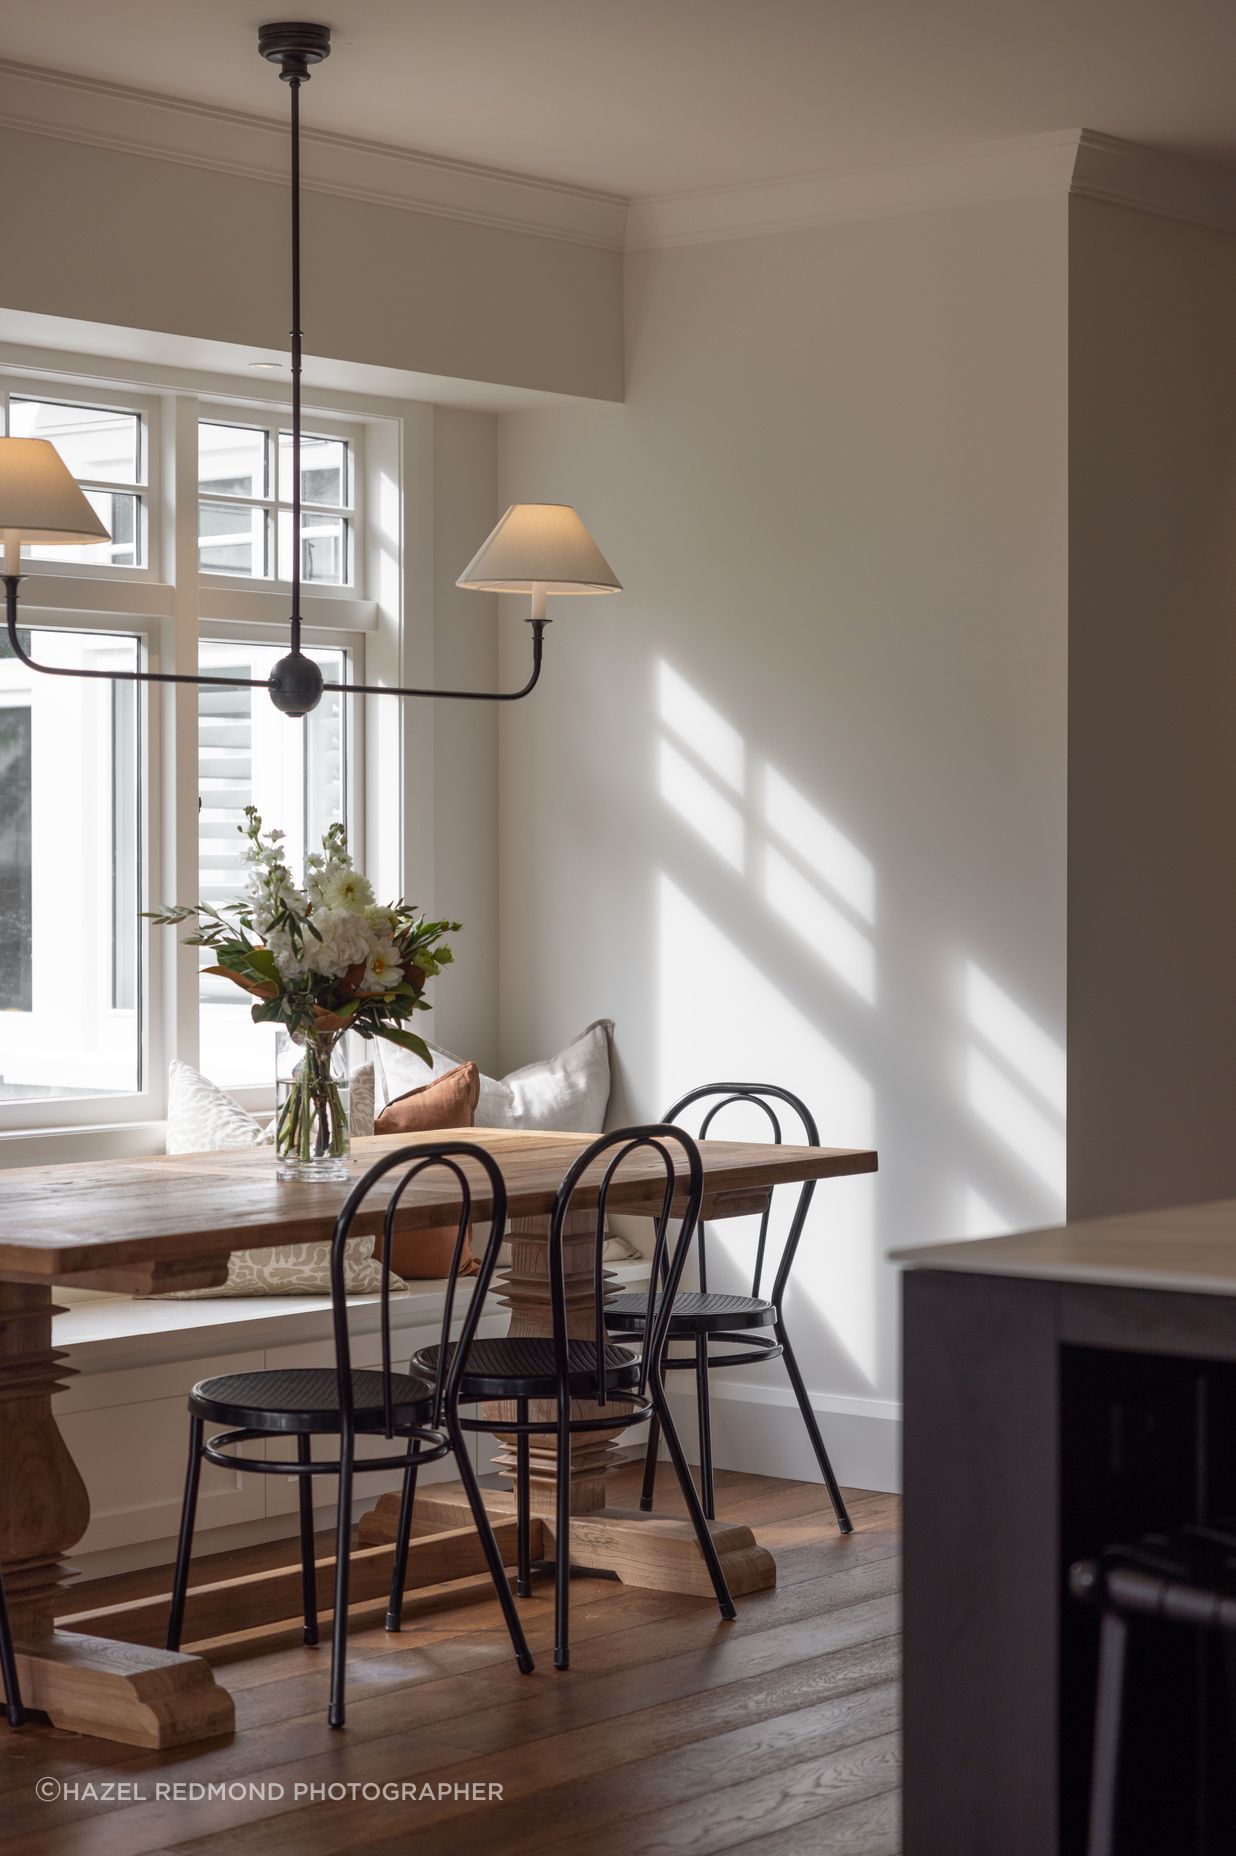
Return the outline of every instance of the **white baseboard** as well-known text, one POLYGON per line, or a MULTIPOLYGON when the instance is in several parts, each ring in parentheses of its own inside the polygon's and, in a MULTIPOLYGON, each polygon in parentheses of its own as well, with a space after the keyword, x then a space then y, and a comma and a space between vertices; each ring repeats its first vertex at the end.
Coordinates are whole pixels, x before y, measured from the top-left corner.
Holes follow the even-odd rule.
MULTIPOLYGON (((719 1468, 806 1481, 820 1481, 819 1469, 790 1387, 738 1381, 723 1373, 712 1373, 710 1380, 713 1463, 719 1468)), ((901 1413, 898 1401, 812 1393, 812 1406, 836 1475, 845 1487, 899 1493, 901 1484, 901 1413)), ((694 1378, 675 1373, 667 1380, 671 1404, 687 1455, 694 1464, 698 1460, 697 1423, 694 1378)))

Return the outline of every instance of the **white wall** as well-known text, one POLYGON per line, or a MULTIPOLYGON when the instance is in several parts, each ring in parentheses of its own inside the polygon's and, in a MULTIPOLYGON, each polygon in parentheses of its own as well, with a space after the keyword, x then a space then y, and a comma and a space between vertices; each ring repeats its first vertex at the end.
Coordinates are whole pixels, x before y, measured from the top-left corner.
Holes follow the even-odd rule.
MULTIPOLYGON (((498 713, 493 705, 473 702, 439 702, 414 705, 412 726, 434 728, 434 907, 463 924, 463 931, 454 940, 456 962, 435 989, 435 1006, 428 1034, 493 1071, 498 1061, 498 850, 497 807, 498 713)), ((454 583, 496 520, 496 420, 492 415, 439 408, 434 409, 434 687, 492 689, 499 687, 495 596, 458 589, 454 583)), ((411 899, 419 899, 417 870, 407 873, 411 899)))
MULTIPOLYGON (((306 356, 417 371, 472 381, 617 397, 622 391, 621 252, 307 189, 304 200, 304 299, 306 356)), ((266 349, 285 350, 288 330, 288 190, 264 179, 0 127, 0 172, 22 178, 6 219, 7 249, 22 260, 5 265, 0 300, 9 309, 266 349)))
POLYGON ((1083 199, 1070 201, 1070 892, 1069 955, 1070 1214, 1099 1215, 1236 1194, 1236 1067, 1231 1060, 1236 1014, 1236 863, 1231 852, 1232 799, 1236 786, 1236 342, 1236 239, 1213 229, 1083 199))
MULTIPOLYGON (((616 1018, 620 1115, 655 1115, 681 1087, 719 1076, 772 1077, 803 1091, 829 1144, 877 1144, 880 1178, 822 1187, 789 1324, 851 1480, 886 1478, 897 1381, 894 1273, 881 1259, 892 1246, 1056 1218, 1063 1194, 1067 484, 1066 200, 1022 200, 629 256, 627 267, 627 403, 513 413, 500 418, 500 498, 574 501, 628 589, 622 598, 557 603, 539 700, 500 717, 501 1056, 506 1067, 548 1049, 602 1012, 616 1018)), ((792 1415, 777 1405, 762 1447, 794 1449, 792 1415)), ((526 628, 503 616, 502 649, 510 671, 523 659, 526 628)))

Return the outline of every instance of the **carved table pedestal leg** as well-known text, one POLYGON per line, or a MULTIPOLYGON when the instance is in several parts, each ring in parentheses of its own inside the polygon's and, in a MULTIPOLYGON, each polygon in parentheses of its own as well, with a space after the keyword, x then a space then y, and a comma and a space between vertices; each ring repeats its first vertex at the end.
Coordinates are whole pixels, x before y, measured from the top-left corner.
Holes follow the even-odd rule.
POLYGON ((66 1377, 51 1343, 52 1301, 49 1287, 0 1282, 0 1548, 24 1704, 45 1713, 56 1726, 142 1747, 173 1746, 230 1732, 233 1726, 233 1701, 201 1658, 55 1629, 55 1616, 66 1609, 64 1589, 73 1576, 63 1557, 84 1534, 90 1518, 85 1487, 55 1422, 51 1399, 66 1377))

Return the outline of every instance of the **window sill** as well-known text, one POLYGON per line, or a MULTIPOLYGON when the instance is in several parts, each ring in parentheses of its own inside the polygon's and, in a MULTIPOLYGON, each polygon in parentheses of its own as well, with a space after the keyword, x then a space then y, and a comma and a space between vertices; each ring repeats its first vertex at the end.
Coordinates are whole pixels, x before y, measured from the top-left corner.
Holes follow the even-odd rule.
POLYGON ((0 1169, 76 1163, 102 1160, 143 1158, 164 1153, 167 1124, 160 1120, 82 1127, 10 1130, 0 1132, 0 1169))

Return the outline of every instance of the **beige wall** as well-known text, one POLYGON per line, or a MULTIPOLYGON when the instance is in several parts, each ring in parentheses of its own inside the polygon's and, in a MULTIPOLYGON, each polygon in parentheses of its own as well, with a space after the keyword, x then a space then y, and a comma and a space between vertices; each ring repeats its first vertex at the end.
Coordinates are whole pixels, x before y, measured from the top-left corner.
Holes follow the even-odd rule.
POLYGON ((1236 241, 1215 231, 1076 198, 1070 203, 1070 569, 1069 1020, 1070 1206, 1086 1215, 1236 1194, 1236 860, 1232 849, 1236 749, 1236 241))
MULTIPOLYGON (((434 906, 465 924, 455 941, 456 963, 437 990, 432 1035, 492 1072, 498 1061, 498 952, 497 713, 492 705, 468 702, 413 705, 412 727, 432 725, 434 733, 434 906)), ((496 499, 496 419, 490 415, 436 408, 434 412, 434 687, 498 688, 496 597, 458 589, 454 582, 493 524, 496 499)), ((417 896, 417 872, 409 872, 410 895, 417 896)))
MULTIPOLYGON (((497 384, 616 399, 622 394, 622 260, 619 252, 308 191, 304 202, 306 350, 313 355, 497 384)), ((282 186, 185 164, 6 129, 0 131, 0 171, 6 176, 6 255, 0 298, 6 308, 257 347, 285 348, 288 328, 288 191, 282 186)))
MULTIPOLYGON (((1016 201, 633 256, 627 262, 627 403, 512 414, 500 420, 500 497, 573 500, 628 588, 623 598, 556 603, 542 694, 501 717, 501 1018, 504 1065, 545 1052, 601 1012, 616 1018, 621 1114, 654 1115, 684 1086, 721 1075, 770 1076, 800 1089, 815 1107, 826 1142, 878 1144, 881 1179, 824 1188, 793 1312, 813 1389, 839 1414, 890 1416, 896 1388, 895 1281, 882 1256, 893 1245, 1055 1218, 1061 1209, 1065 982, 1066 469, 1066 202, 1016 201)), ((513 624, 501 634, 512 671, 526 644, 513 624)))

